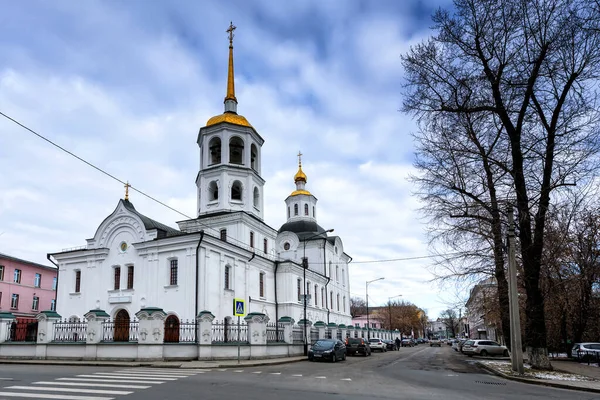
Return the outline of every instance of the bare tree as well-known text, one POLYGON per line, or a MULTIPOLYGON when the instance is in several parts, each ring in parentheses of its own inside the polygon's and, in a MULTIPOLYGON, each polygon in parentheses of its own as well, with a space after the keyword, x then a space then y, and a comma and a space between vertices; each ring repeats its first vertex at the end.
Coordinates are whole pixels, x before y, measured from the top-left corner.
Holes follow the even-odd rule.
POLYGON ((447 328, 449 333, 451 337, 456 337, 456 333, 458 332, 459 326, 459 319, 455 310, 451 309, 447 309, 440 314, 440 317, 447 328))
POLYGON ((525 292, 525 344, 532 367, 552 369, 548 358, 543 296, 540 281, 547 215, 552 193, 568 185, 586 180, 595 171, 591 163, 598 150, 598 94, 595 88, 600 69, 600 10, 587 0, 507 0, 500 2, 485 0, 455 0, 455 13, 439 10, 433 18, 437 35, 424 43, 414 47, 402 58, 408 81, 404 109, 418 117, 422 129, 429 130, 433 118, 450 115, 477 117, 497 125, 506 146, 509 163, 497 162, 497 168, 504 168, 510 179, 506 186, 507 199, 514 201, 518 214, 518 234, 525 292))
POLYGON ((351 297, 350 300, 350 313, 352 317, 353 318, 354 318, 361 315, 366 315, 366 304, 365 300, 359 297, 351 297))

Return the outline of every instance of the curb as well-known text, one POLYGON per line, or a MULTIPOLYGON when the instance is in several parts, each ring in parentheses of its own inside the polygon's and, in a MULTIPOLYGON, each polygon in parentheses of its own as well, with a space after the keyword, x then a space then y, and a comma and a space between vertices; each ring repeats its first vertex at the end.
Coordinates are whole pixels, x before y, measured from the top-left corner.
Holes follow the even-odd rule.
POLYGON ((501 377, 505 379, 519 382, 529 384, 572 390, 582 391, 596 393, 600 393, 600 389, 591 388, 569 385, 541 380, 537 380, 507 375, 486 365, 476 361, 476 365, 489 372, 497 376, 501 377))

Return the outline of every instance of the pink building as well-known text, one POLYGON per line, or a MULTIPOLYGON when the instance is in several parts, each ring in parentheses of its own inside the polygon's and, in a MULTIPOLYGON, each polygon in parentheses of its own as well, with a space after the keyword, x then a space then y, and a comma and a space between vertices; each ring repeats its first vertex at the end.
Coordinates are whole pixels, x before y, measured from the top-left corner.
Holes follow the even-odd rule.
MULTIPOLYGON (((379 316, 375 313, 370 313, 369 318, 369 323, 371 328, 379 329, 383 328, 381 321, 379 320, 379 316)), ((367 327, 367 315, 362 315, 352 318, 352 325, 356 327, 361 327, 359 328, 367 327)))
POLYGON ((18 317, 33 317, 41 311, 48 310, 55 310, 56 299, 57 273, 56 268, 43 265, 13 257, 0 253, 0 312, 9 312, 18 317))

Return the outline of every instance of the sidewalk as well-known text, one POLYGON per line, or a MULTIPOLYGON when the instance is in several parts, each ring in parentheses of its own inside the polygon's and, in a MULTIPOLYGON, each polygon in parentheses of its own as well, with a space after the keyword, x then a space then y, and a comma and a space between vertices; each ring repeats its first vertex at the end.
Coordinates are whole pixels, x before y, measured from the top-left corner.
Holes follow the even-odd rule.
POLYGON ((220 368, 247 367, 277 365, 307 360, 305 356, 299 356, 295 357, 289 357, 269 359, 240 360, 239 365, 237 360, 200 361, 201 360, 185 361, 105 361, 61 360, 8 359, 0 359, 0 364, 20 364, 43 365, 88 366, 123 367, 138 367, 175 368, 201 369, 220 368))
POLYGON ((525 374, 519 375, 513 372, 511 366, 510 361, 496 361, 483 360, 477 361, 477 365, 490 372, 503 378, 524 383, 541 385, 566 389, 600 393, 600 368, 571 361, 563 361, 553 360, 552 364, 555 370, 553 371, 539 371, 533 370, 526 365, 525 374))

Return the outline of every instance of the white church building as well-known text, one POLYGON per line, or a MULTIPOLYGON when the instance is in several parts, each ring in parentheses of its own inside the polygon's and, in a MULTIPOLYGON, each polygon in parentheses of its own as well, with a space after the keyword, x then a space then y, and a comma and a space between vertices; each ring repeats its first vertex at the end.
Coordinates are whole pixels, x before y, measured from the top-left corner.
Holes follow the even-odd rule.
POLYGON ((197 196, 197 218, 178 222, 178 230, 160 223, 140 213, 126 195, 119 201, 114 211, 102 221, 83 249, 50 253, 58 265, 58 286, 56 311, 65 318, 81 318, 92 309, 104 310, 115 320, 129 320, 143 307, 158 307, 179 320, 193 319, 202 311, 210 311, 219 321, 233 316, 232 304, 234 298, 246 300, 246 312, 258 312, 266 314, 272 322, 287 315, 297 322, 305 318, 312 322, 351 324, 348 262, 352 259, 345 251, 340 238, 329 234, 318 223, 317 199, 306 188, 307 178, 303 171, 300 157, 298 171, 294 178, 295 188, 285 200, 286 222, 277 230, 264 223, 264 180, 261 175, 262 148, 264 140, 254 127, 242 116, 237 113, 237 100, 235 96, 233 60, 233 25, 229 31, 229 61, 224 113, 213 117, 199 131, 197 139, 200 157, 200 166, 196 176, 197 196), (306 310, 303 302, 305 293, 307 299, 306 310))

